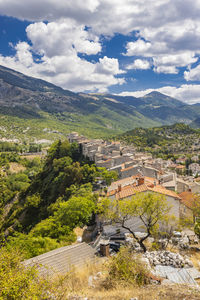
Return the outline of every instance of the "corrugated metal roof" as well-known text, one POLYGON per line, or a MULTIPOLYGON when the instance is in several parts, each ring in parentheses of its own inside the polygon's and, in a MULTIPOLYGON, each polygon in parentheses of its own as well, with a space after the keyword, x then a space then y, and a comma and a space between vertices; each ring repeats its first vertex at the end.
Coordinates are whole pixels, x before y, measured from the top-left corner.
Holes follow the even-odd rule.
POLYGON ((92 260, 94 257, 95 250, 89 245, 85 243, 81 243, 75 245, 62 247, 43 254, 32 258, 27 260, 23 262, 25 266, 31 266, 36 265, 39 269, 40 273, 44 274, 48 273, 51 274, 58 273, 63 274, 70 270, 71 266, 75 266, 79 267, 82 266, 90 260, 92 260))
POLYGON ((193 275, 194 275, 189 269, 183 268, 175 268, 170 266, 166 266, 158 265, 154 268, 156 269, 156 273, 157 275, 168 279, 172 282, 182 284, 198 285, 194 279, 193 275))

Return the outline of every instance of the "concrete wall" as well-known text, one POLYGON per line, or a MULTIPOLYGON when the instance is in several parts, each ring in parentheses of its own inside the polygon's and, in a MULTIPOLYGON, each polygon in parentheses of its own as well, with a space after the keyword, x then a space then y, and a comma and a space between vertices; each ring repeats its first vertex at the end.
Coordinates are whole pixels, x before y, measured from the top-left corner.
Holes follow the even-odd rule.
POLYGON ((189 187, 186 183, 182 182, 181 182, 177 180, 177 192, 180 193, 187 191, 188 191, 189 187))
POLYGON ((177 218, 181 217, 180 216, 180 202, 179 200, 174 198, 170 196, 166 196, 167 203, 171 206, 170 213, 172 215, 176 217, 177 218))
POLYGON ((188 219, 192 221, 193 221, 193 214, 192 210, 187 207, 182 203, 180 203, 180 218, 183 219, 188 219))
POLYGON ((120 178, 123 179, 128 177, 133 176, 138 174, 138 165, 137 167, 133 167, 129 169, 129 167, 127 170, 123 170, 120 174, 120 178))

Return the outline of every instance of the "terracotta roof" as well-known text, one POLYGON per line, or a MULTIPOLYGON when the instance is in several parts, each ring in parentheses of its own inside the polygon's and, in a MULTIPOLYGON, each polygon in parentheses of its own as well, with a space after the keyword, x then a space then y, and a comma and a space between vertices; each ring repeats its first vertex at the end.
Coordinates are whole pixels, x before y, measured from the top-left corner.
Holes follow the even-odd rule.
POLYGON ((148 188, 144 183, 143 185, 137 186, 129 186, 123 187, 121 191, 116 193, 116 199, 122 199, 133 195, 137 193, 144 192, 148 190, 148 188))
POLYGON ((108 193, 107 196, 111 196, 118 192, 118 186, 121 185, 122 187, 123 188, 133 186, 137 187, 136 186, 136 182, 133 181, 137 178, 144 178, 144 183, 148 186, 154 184, 156 181, 156 184, 158 184, 158 180, 157 179, 145 176, 141 176, 141 174, 138 174, 113 182, 108 189, 108 193))
POLYGON ((179 194, 179 195, 181 199, 181 203, 183 203, 186 207, 191 208, 194 206, 194 202, 195 196, 192 192, 186 191, 179 194))
POLYGON ((179 195, 175 192, 167 189, 164 187, 160 185, 155 185, 157 186, 152 187, 154 188, 150 188, 148 189, 158 193, 173 197, 179 199, 180 199, 179 195))
POLYGON ((121 191, 117 192, 115 197, 117 198, 115 199, 121 199, 132 196, 133 195, 137 193, 146 192, 150 191, 154 192, 168 196, 170 196, 177 199, 181 199, 176 193, 172 191, 167 189, 160 185, 152 186, 153 187, 146 185, 148 184, 141 184, 143 185, 135 186, 131 185, 124 187, 121 188, 121 191))

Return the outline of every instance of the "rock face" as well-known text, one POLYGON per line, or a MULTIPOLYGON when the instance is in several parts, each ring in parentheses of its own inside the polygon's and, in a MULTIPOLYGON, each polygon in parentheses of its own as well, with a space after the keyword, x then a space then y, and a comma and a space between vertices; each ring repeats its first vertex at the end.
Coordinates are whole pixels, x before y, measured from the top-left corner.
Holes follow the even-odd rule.
POLYGON ((158 265, 171 266, 176 268, 180 268, 187 267, 185 268, 193 267, 193 265, 191 261, 187 258, 185 258, 179 254, 168 251, 155 251, 151 252, 146 252, 144 255, 144 257, 148 259, 151 265, 155 266, 158 265))

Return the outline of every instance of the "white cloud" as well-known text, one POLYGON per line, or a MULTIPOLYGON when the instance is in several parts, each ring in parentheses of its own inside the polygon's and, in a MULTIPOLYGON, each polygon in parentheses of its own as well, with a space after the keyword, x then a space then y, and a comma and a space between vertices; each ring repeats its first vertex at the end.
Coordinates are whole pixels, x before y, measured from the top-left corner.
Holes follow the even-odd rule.
POLYGON ((54 0, 10 0, 0 0, 0 10, 2 14, 15 17, 23 20, 38 21, 42 21, 46 20, 48 21, 57 20, 61 18, 69 17, 77 20, 86 19, 88 15, 95 12, 99 5, 100 0, 64 0, 60 1, 54 0))
POLYGON ((156 91, 164 94, 179 100, 188 104, 200 103, 200 85, 195 85, 189 84, 191 85, 185 84, 184 84, 178 87, 170 86, 166 86, 156 89, 148 89, 139 91, 129 92, 123 91, 125 92, 120 93, 121 96, 128 96, 141 97, 151 92, 156 91))
MULTIPOLYGON (((179 72, 178 67, 185 67, 197 62, 198 58, 195 53, 200 53, 199 51, 195 52, 187 49, 173 49, 174 45, 167 44, 167 39, 166 35, 170 36, 169 35, 166 30, 161 30, 162 34, 161 38, 159 33, 158 35, 158 31, 159 30, 155 29, 153 34, 149 29, 145 29, 144 34, 145 38, 151 40, 151 42, 147 42, 139 38, 137 41, 127 43, 126 48, 127 52, 124 54, 127 56, 131 56, 150 57, 153 59, 154 71, 158 73, 165 73, 176 74, 179 72), (156 33, 158 36, 155 37, 156 33)), ((174 38, 178 38, 178 31, 172 30, 174 38)))
POLYGON ((128 70, 135 69, 146 70, 150 68, 151 66, 148 60, 146 60, 136 59, 133 63, 126 66, 127 71, 128 70))
POLYGON ((178 69, 174 66, 160 65, 161 66, 156 66, 152 69, 157 73, 172 74, 176 74, 178 73, 178 69))
POLYGON ((29 47, 23 43, 19 43, 16 47, 17 51, 15 57, 6 57, 0 56, 0 64, 4 66, 12 68, 27 75, 43 79, 67 89, 75 91, 85 91, 85 90, 105 92, 110 85, 123 84, 125 79, 115 77, 115 75, 121 74, 122 70, 119 69, 118 60, 106 57, 102 58, 98 63, 92 63, 78 57, 75 49, 71 49, 66 55, 55 55, 50 57, 43 55, 40 63, 34 62, 32 56, 30 47, 29 47))
POLYGON ((137 30, 137 41, 133 40, 126 44, 126 56, 137 56, 132 67, 142 69, 147 68, 148 64, 144 65, 144 61, 151 59, 154 71, 158 73, 164 73, 177 74, 181 67, 189 67, 184 76, 186 80, 200 80, 199 68, 192 68, 192 64, 196 62, 200 52, 200 0, 112 0, 64 0, 60 1, 54 0, 5 0, 0 0, 0 10, 1 14, 37 22, 27 26, 27 35, 30 40, 30 48, 26 45, 21 44, 17 45, 15 57, 1 57, 1 61, 9 66, 50 81, 67 88, 80 89, 85 87, 106 89, 109 85, 122 83, 124 80, 115 76, 124 72, 120 70, 118 61, 105 60, 92 63, 78 57, 77 53, 82 53, 86 55, 97 54, 102 52, 101 35, 112 36, 116 33, 127 34, 137 30), (32 62, 32 52, 41 55, 41 61, 38 65, 32 62), (85 31, 85 26, 90 29, 85 31), (77 87, 74 86, 77 81, 77 87))
POLYGON ((50 57, 57 55, 65 55, 73 50, 73 46, 77 52, 81 52, 87 54, 96 54, 101 51, 101 45, 98 37, 88 31, 85 30, 83 25, 78 25, 75 21, 71 20, 62 20, 58 22, 51 22, 47 24, 41 22, 32 24, 27 27, 26 30, 28 38, 30 39, 33 45, 33 49, 40 54, 44 54, 50 57))
POLYGON ((108 58, 107 56, 103 56, 105 57, 99 59, 99 63, 96 64, 96 70, 98 73, 107 74, 112 74, 116 75, 118 74, 122 74, 125 72, 121 70, 120 71, 119 66, 118 59, 112 58, 108 58))
POLYGON ((15 50, 16 48, 16 57, 19 62, 26 67, 30 67, 33 63, 33 60, 32 55, 30 51, 31 48, 29 44, 25 42, 20 42, 16 45, 15 50))
POLYGON ((143 40, 139 39, 135 42, 131 42, 127 43, 126 50, 127 48, 127 52, 126 55, 129 56, 134 56, 141 55, 145 53, 148 53, 148 51, 151 47, 151 43, 147 42, 146 42, 143 40))
POLYGON ((51 22, 47 24, 40 22, 29 25, 26 29, 27 34, 32 46, 25 42, 21 42, 16 45, 16 55, 13 57, 6 57, 0 56, 0 64, 24 73, 28 75, 37 77, 51 82, 64 88, 76 91, 92 90, 105 91, 111 85, 120 84, 124 83, 124 79, 115 77, 125 72, 119 68, 119 63, 117 59, 111 58, 105 56, 95 63, 90 62, 78 56, 79 52, 86 54, 98 54, 101 50, 101 45, 98 37, 90 31, 86 31, 83 25, 79 25, 73 20, 65 20, 67 19, 56 22, 51 22), (40 54, 40 61, 33 61, 33 54, 40 54))
POLYGON ((200 65, 198 65, 194 68, 189 68, 189 70, 184 72, 184 77, 186 81, 193 81, 195 80, 200 81, 200 65))

